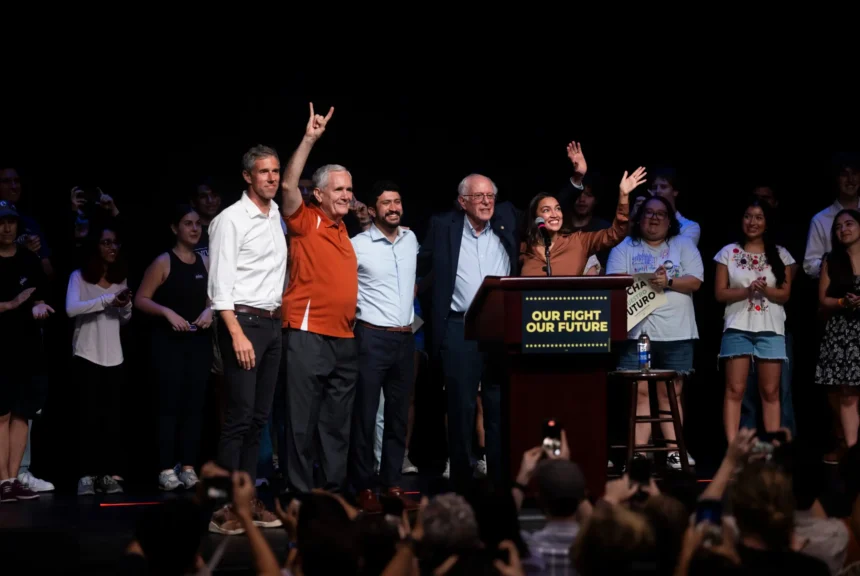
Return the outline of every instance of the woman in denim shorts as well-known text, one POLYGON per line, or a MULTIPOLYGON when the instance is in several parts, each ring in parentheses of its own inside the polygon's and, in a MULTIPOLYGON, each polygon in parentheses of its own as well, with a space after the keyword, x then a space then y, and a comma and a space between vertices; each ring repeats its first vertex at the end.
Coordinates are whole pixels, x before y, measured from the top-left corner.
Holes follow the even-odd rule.
MULTIPOLYGON (((693 343, 698 337, 692 298, 692 293, 699 289, 703 278, 703 266, 700 254, 691 240, 679 235, 680 226, 671 205, 662 197, 653 197, 645 201, 633 217, 630 226, 630 236, 612 250, 607 263, 607 274, 654 274, 653 285, 666 293, 667 303, 653 311, 630 331, 619 359, 619 370, 635 370, 639 368, 636 341, 643 332, 651 339, 652 367, 688 374, 693 368, 693 343)), ((637 415, 650 414, 649 393, 647 383, 641 381, 638 386, 637 415)), ((652 425, 646 423, 637 425, 635 432, 635 444, 647 444, 652 425)), ((657 388, 659 410, 669 411, 666 383, 659 382, 657 388)), ((674 426, 670 423, 660 423, 664 440, 676 440, 674 426)), ((667 454, 667 463, 671 468, 681 469, 679 453, 674 451, 667 454)), ((677 394, 681 396, 683 380, 679 378, 673 383, 677 394)), ((689 465, 695 465, 695 460, 688 454, 689 465)), ((644 454, 635 454, 634 458, 643 458, 644 454)))
POLYGON ((753 197, 744 207, 740 241, 725 246, 715 257, 716 267, 715 294, 717 301, 725 304, 724 330, 719 357, 725 359, 726 389, 724 400, 724 429, 730 444, 738 432, 741 414, 741 405, 745 394, 751 358, 755 358, 762 405, 762 416, 766 431, 773 432, 780 428, 780 378, 782 365, 786 358, 784 330, 785 320, 784 304, 789 300, 791 284, 791 265, 796 262, 784 248, 775 244, 767 232, 776 224, 766 204, 753 197))

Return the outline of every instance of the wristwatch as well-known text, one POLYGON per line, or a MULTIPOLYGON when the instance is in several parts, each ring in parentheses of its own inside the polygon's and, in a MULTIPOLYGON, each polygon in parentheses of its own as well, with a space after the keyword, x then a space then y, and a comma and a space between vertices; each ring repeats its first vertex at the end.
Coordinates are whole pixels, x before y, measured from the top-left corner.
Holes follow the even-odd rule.
POLYGON ((668 287, 672 287, 673 283, 673 278, 669 278, 667 284, 668 287))

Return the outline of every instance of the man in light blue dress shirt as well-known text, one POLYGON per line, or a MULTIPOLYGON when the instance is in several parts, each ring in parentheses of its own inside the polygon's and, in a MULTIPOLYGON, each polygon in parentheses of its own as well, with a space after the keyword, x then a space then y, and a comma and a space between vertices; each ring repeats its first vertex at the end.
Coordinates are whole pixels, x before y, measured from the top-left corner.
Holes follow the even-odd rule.
POLYGON ((380 512, 382 508, 374 490, 374 445, 376 416, 382 390, 385 398, 382 455, 380 466, 380 483, 387 496, 401 498, 407 510, 417 509, 417 502, 403 497, 400 487, 401 470, 405 453, 408 412, 414 373, 414 339, 412 334, 418 243, 414 233, 399 226, 403 211, 399 188, 392 182, 380 182, 373 185, 371 195, 366 203, 373 222, 369 229, 351 238, 358 263, 358 302, 354 332, 359 354, 359 373, 355 396, 348 471, 350 480, 358 495, 358 504, 365 512, 380 512))

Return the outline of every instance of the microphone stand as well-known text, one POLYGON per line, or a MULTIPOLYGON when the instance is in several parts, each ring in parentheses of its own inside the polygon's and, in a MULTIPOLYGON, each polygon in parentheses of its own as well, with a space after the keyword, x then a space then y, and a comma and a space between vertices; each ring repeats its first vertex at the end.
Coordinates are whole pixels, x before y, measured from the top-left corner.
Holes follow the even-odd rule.
POLYGON ((544 268, 546 272, 547 277, 552 276, 552 273, 550 259, 550 245, 546 244, 545 247, 545 253, 546 265, 544 268))

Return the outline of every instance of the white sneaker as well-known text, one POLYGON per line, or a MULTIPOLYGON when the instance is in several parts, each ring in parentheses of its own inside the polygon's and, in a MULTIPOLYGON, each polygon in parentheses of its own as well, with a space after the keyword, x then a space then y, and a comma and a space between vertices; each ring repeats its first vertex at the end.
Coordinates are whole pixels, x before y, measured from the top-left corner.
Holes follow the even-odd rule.
POLYGON ((189 470, 184 469, 180 471, 178 477, 179 481, 184 485, 185 489, 191 489, 199 483, 200 481, 198 477, 193 469, 189 470))
POLYGON ((35 477, 28 471, 19 475, 18 478, 19 482, 29 489, 35 492, 50 492, 56 490, 53 484, 35 477))
POLYGON ((607 467, 607 469, 614 469, 614 463, 610 460, 608 460, 607 467))
POLYGON ((159 489, 165 491, 172 491, 177 489, 183 485, 178 478, 175 470, 174 469, 162 471, 159 475, 158 484, 159 482, 159 489))
POLYGON ((487 477, 487 470, 486 455, 483 458, 477 461, 474 471, 474 477, 477 479, 483 479, 487 477))
POLYGON ((404 457, 402 465, 402 474, 406 475, 409 474, 418 474, 419 472, 418 468, 413 464, 409 458, 408 451, 404 457))
POLYGON ((442 475, 442 477, 446 479, 450 479, 450 460, 447 460, 445 469, 442 475))
MULTIPOLYGON (((667 466, 673 469, 678 470, 682 469, 679 452, 678 451, 668 452, 666 463, 667 461, 667 466)), ((687 455, 688 465, 692 467, 696 465, 695 461, 688 451, 687 455)))

